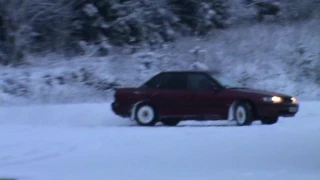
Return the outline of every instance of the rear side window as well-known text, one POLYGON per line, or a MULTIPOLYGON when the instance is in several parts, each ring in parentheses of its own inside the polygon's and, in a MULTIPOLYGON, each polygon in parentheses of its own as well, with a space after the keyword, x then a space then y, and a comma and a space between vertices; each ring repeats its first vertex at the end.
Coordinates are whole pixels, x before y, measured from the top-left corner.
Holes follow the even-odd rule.
POLYGON ((160 86, 161 82, 162 82, 167 78, 166 74, 159 74, 155 76, 145 83, 144 86, 152 88, 158 88, 160 86))
POLYGON ((185 74, 181 73, 173 73, 171 74, 166 74, 168 75, 166 79, 160 84, 159 88, 163 89, 174 90, 182 90, 187 88, 187 76, 185 74))

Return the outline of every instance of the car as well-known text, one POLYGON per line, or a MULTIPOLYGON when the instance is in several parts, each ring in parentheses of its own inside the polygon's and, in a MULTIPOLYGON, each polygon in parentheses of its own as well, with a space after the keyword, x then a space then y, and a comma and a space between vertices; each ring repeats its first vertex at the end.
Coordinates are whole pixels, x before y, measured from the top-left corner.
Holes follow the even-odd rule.
POLYGON ((234 120, 238 126, 246 126, 250 125, 255 121, 260 121, 267 126, 278 122, 279 117, 294 117, 300 108, 296 97, 285 94, 250 88, 246 87, 231 79, 227 78, 219 73, 208 71, 196 71, 167 71, 158 73, 138 87, 120 87, 115 89, 114 100, 111 105, 112 110, 116 115, 136 121, 138 125, 145 126, 152 126, 159 122, 166 126, 176 126, 180 121, 191 120, 201 121, 208 120, 234 120))

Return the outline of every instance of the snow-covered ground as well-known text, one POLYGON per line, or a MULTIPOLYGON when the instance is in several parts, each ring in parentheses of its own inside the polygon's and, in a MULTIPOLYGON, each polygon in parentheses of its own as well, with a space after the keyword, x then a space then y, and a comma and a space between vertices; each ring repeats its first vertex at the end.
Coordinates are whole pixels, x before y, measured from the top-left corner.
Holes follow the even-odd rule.
POLYGON ((111 111, 109 103, 35 106, 5 107, 0 107, 0 177, 15 178, 22 180, 91 180, 100 179, 135 180, 179 179, 210 180, 214 179, 265 180, 281 179, 286 180, 318 180, 320 176, 320 101, 315 101, 301 102, 301 110, 295 118, 281 118, 278 124, 270 126, 264 126, 258 123, 248 127, 237 127, 228 122, 196 122, 190 121, 181 123, 178 127, 171 127, 157 126, 152 128, 135 126, 135 122, 115 116, 111 111))

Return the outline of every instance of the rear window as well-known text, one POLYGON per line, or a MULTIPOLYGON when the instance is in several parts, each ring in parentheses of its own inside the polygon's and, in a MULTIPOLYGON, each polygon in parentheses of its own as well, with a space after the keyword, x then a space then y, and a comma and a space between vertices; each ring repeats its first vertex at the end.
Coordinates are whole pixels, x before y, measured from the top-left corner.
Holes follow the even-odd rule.
POLYGON ((155 76, 146 82, 143 86, 153 88, 158 88, 160 86, 161 82, 162 82, 167 78, 166 74, 159 74, 155 76))
POLYGON ((187 88, 187 78, 186 74, 178 73, 163 73, 155 76, 144 84, 143 86, 145 87, 156 88, 172 90, 185 89, 187 88))

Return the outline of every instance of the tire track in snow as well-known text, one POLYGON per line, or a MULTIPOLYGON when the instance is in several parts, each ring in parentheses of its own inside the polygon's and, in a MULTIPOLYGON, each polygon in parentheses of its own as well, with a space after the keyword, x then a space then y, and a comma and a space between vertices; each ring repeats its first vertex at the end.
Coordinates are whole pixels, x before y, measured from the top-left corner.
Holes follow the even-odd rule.
POLYGON ((0 166, 15 165, 30 163, 40 161, 47 160, 59 157, 75 151, 77 147, 74 145, 69 145, 65 143, 45 143, 47 144, 42 144, 41 147, 33 147, 32 144, 28 145, 29 146, 23 145, 22 144, 22 149, 16 147, 19 145, 9 145, 1 146, 0 157, 0 166), (28 147, 30 148, 25 148, 28 147))

